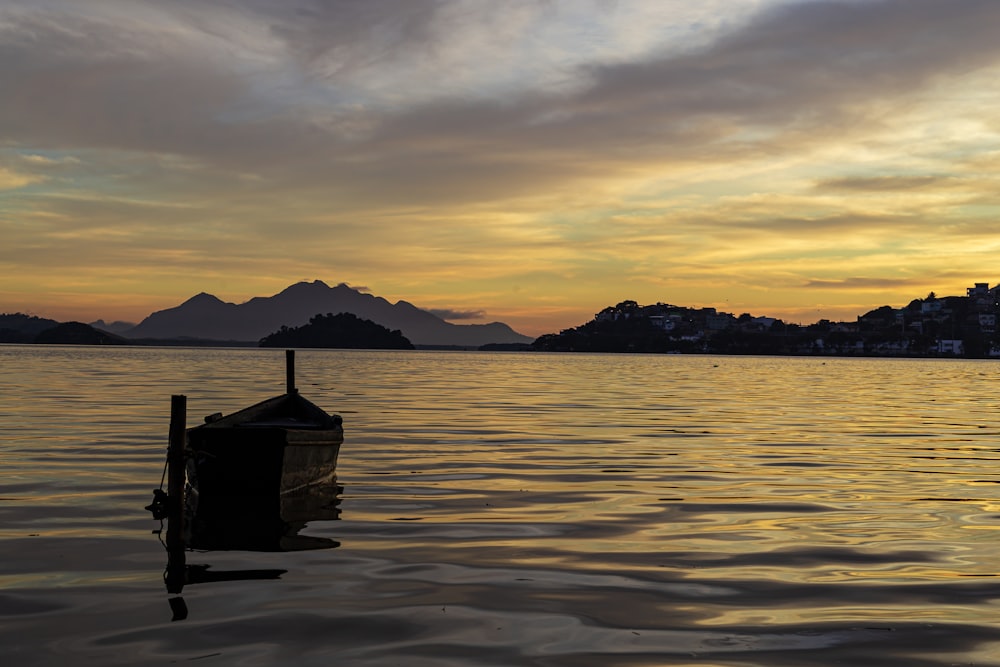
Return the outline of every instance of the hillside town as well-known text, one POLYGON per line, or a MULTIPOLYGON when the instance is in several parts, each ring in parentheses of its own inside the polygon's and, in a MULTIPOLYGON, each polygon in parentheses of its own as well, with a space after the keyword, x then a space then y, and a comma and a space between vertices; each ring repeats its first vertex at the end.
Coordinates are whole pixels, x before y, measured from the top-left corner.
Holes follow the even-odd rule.
POLYGON ((539 337, 532 346, 535 350, 555 351, 809 355, 1000 358, 1000 338, 997 331, 997 320, 1000 313, 1000 285, 991 288, 988 283, 975 283, 964 296, 937 297, 933 292, 902 307, 883 306, 868 312, 849 322, 833 322, 825 319, 810 325, 787 323, 775 318, 754 316, 745 313, 738 316, 711 308, 690 308, 661 303, 643 306, 633 301, 625 301, 598 312, 592 321, 578 327, 539 337))

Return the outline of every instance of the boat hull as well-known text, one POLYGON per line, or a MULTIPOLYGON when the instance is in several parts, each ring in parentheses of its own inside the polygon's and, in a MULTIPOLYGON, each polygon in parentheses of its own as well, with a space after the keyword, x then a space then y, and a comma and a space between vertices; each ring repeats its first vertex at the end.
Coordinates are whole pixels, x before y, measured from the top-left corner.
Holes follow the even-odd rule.
POLYGON ((296 394, 285 394, 187 431, 187 479, 190 490, 202 503, 208 497, 246 497, 259 498, 287 494, 314 485, 335 483, 337 461, 343 438, 342 419, 337 415, 329 415, 296 394))

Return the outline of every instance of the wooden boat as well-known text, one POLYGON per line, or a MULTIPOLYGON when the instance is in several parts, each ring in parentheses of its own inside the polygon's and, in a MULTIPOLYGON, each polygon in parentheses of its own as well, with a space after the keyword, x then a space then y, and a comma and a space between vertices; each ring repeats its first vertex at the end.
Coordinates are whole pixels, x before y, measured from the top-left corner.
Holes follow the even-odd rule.
POLYGON ((287 351, 288 386, 285 394, 271 398, 226 416, 219 413, 206 417, 204 424, 186 430, 185 462, 188 494, 195 506, 209 498, 264 498, 281 496, 317 484, 335 484, 336 464, 343 438, 342 417, 329 414, 299 394, 294 385, 294 352, 287 351))

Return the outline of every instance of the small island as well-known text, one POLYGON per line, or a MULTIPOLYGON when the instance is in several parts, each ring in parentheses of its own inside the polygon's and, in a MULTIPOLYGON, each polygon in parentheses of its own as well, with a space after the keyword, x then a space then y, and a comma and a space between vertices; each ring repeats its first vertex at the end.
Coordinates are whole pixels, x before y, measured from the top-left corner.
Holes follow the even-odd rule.
POLYGON ((260 347, 338 348, 349 349, 387 349, 410 350, 415 349, 412 343, 398 330, 390 330, 370 320, 362 319, 351 313, 341 313, 334 315, 329 313, 325 315, 318 314, 311 318, 307 324, 297 327, 282 326, 281 329, 261 339, 259 343, 260 347))
POLYGON ((58 324, 39 333, 33 341, 38 344, 87 345, 129 345, 130 341, 120 336, 96 328, 84 323, 71 321, 58 324))
POLYGON ((0 318, 0 343, 23 344, 90 345, 128 345, 133 341, 85 323, 73 321, 62 322, 19 313, 1 313, 0 318))

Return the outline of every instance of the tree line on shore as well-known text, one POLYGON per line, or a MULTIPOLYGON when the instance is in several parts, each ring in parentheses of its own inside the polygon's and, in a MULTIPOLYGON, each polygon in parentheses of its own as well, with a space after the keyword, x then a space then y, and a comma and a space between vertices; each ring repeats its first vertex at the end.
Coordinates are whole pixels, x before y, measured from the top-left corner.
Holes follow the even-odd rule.
POLYGON ((690 308, 661 303, 643 306, 634 301, 624 301, 604 309, 583 325, 539 337, 531 348, 541 351, 798 355, 947 357, 1000 357, 1000 336, 996 327, 1000 314, 999 290, 995 288, 975 295, 938 298, 932 291, 925 299, 915 299, 903 308, 879 307, 859 316, 855 322, 833 322, 825 319, 810 325, 799 325, 774 318, 724 313, 712 308, 690 308))

